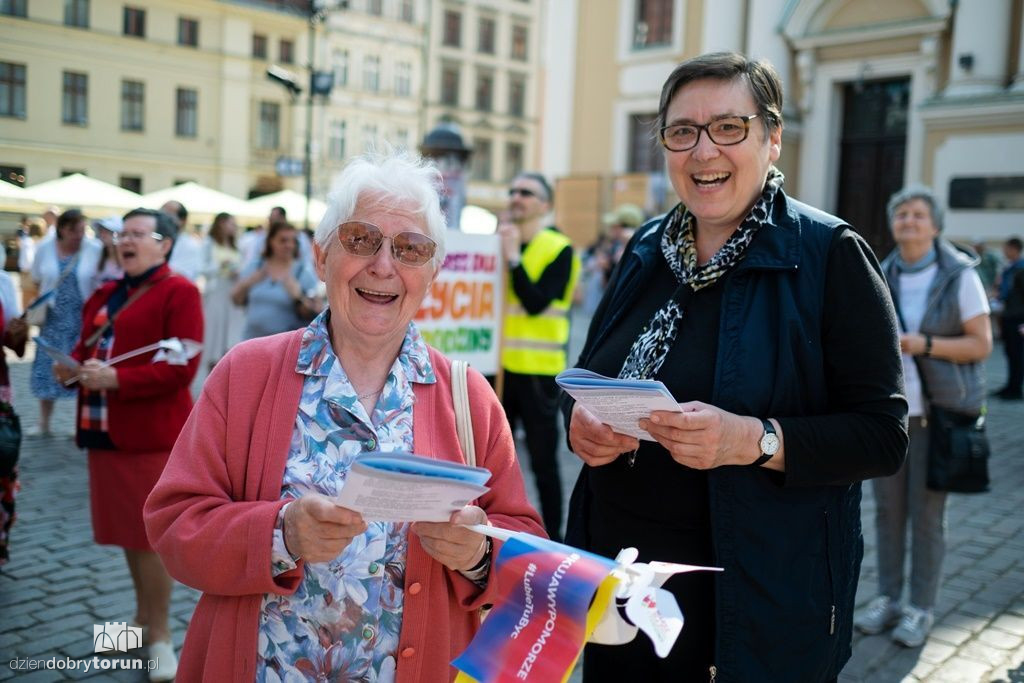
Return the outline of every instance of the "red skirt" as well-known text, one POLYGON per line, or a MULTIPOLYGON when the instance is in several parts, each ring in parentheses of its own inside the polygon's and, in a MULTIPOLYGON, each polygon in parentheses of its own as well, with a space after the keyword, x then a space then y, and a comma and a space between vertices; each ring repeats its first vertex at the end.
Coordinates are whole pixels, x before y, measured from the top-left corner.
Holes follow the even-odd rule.
POLYGON ((92 523, 95 541, 102 545, 113 545, 132 550, 152 551, 146 533, 143 520, 143 505, 163 471, 169 456, 169 451, 149 452, 145 453, 90 449, 88 453, 92 523))

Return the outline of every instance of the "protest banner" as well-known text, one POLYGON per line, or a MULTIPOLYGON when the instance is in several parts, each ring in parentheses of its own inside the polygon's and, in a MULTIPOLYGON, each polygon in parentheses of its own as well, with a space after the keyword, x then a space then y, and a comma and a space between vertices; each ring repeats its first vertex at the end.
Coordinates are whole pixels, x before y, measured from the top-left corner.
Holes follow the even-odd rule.
POLYGON ((501 302, 505 269, 499 256, 501 243, 496 235, 468 234, 449 230, 446 239, 446 255, 444 265, 431 287, 414 319, 426 342, 451 358, 463 360, 485 375, 495 375, 499 367, 499 348, 502 320, 501 302))

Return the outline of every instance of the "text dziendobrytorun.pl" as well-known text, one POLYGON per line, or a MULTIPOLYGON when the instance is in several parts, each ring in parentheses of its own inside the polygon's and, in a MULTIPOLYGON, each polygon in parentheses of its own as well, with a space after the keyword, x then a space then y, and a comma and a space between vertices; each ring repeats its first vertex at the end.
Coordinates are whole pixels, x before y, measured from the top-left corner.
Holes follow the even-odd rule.
POLYGON ((14 671, 52 670, 82 671, 86 673, 99 671, 120 670, 132 670, 153 671, 159 667, 159 658, 145 660, 140 658, 126 659, 94 656, 86 659, 80 659, 51 657, 46 659, 13 659, 9 661, 8 667, 14 671))

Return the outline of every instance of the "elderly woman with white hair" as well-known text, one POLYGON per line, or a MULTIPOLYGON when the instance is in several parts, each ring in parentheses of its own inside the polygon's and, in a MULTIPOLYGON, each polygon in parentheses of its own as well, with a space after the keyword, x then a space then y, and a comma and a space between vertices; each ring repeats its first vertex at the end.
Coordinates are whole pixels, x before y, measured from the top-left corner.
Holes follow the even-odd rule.
POLYGON ((148 532, 174 578, 204 591, 186 636, 178 674, 192 681, 314 680, 451 681, 455 673, 448 662, 465 648, 479 624, 479 608, 495 599, 489 564, 496 547, 462 524, 483 523, 542 535, 539 517, 527 501, 510 431, 497 398, 481 374, 471 370, 468 383, 478 464, 491 470, 490 491, 443 523, 372 523, 335 502, 354 458, 364 451, 404 451, 444 460, 461 461, 451 390, 450 361, 426 344, 412 321, 443 261, 445 230, 438 197, 439 172, 419 159, 400 153, 357 158, 340 175, 314 239, 315 266, 327 289, 328 308, 303 329, 241 343, 215 367, 145 508, 148 532))

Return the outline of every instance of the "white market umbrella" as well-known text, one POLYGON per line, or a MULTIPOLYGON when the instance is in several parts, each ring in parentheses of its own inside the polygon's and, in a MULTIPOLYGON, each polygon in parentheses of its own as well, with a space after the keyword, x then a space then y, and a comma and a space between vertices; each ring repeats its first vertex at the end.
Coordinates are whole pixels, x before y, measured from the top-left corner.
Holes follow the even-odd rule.
POLYGON ((33 185, 26 189, 25 193, 28 198, 41 204, 65 207, 79 207, 86 211, 92 210, 102 212, 122 212, 142 205, 142 197, 133 192, 79 173, 75 173, 61 178, 33 185))
POLYGON ((144 195, 141 199, 142 205, 151 208, 158 209, 166 202, 172 200, 180 203, 192 214, 214 215, 223 212, 229 213, 236 216, 251 216, 247 203, 233 196, 194 182, 188 182, 144 195))
POLYGON ((27 190, 19 186, 0 180, 0 207, 23 211, 27 212, 34 209, 36 204, 27 194, 27 190))
MULTIPOLYGON (((265 195, 249 200, 247 204, 251 213, 262 217, 268 215, 272 207, 281 206, 286 210, 289 221, 296 225, 301 224, 305 217, 306 197, 302 194, 291 189, 286 189, 281 191, 265 195)), ((312 197, 309 203, 309 220, 313 226, 320 221, 327 209, 327 204, 312 197)))

